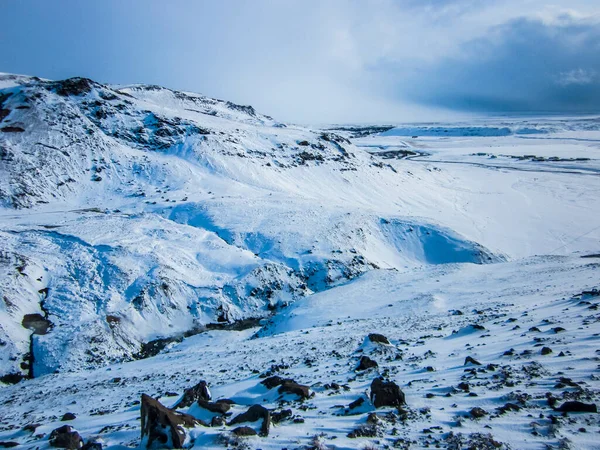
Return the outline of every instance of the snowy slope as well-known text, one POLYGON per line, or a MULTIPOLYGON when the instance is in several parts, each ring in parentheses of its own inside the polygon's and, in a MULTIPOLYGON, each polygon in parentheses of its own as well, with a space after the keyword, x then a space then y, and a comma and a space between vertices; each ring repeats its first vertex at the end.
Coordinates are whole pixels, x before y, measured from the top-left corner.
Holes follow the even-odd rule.
MULTIPOLYGON (((184 390, 206 378, 215 396, 233 399, 235 416, 257 402, 275 411, 291 407, 295 418, 274 425, 268 438, 233 439, 228 425, 187 430, 187 443, 198 448, 219 448, 225 444, 259 448, 464 447, 490 433, 506 448, 593 448, 599 425, 595 415, 563 419, 544 400, 550 390, 558 399, 598 402, 596 351, 599 330, 595 295, 580 293, 598 287, 597 257, 582 257, 600 253, 600 129, 596 119, 504 119, 452 125, 430 124, 369 131, 317 130, 281 123, 246 106, 154 86, 107 86, 83 78, 57 81, 0 74, 0 339, 1 413, 0 439, 43 448, 64 412, 75 412, 73 424, 86 439, 99 435, 110 448, 140 445, 139 394, 148 393, 170 407, 184 390), (377 425, 365 423, 374 408, 365 393, 378 373, 396 381, 407 395, 406 415, 384 408, 377 425), (265 372, 293 378, 309 387, 314 396, 301 403, 260 385, 265 372), (371 355, 380 368, 355 372, 360 355, 371 355), (369 333, 384 333, 392 344, 381 347, 364 340, 369 333), (492 412, 509 401, 520 407, 506 415, 492 412), (481 370, 462 366, 467 355, 482 361, 481 370), (482 407, 487 414, 477 421, 467 417, 472 407, 482 407), (475 395, 457 387, 462 380, 473 384, 475 395), (357 427, 373 436, 348 438, 357 427), (21 429, 32 422, 43 424, 33 433, 21 429), (347 406, 360 397, 366 401, 354 411, 347 406), (559 387, 561 376, 570 377, 575 384, 559 387), (553 354, 540 355, 540 346, 551 346, 553 354)), ((213 416, 195 404, 189 412, 207 421, 213 416)))

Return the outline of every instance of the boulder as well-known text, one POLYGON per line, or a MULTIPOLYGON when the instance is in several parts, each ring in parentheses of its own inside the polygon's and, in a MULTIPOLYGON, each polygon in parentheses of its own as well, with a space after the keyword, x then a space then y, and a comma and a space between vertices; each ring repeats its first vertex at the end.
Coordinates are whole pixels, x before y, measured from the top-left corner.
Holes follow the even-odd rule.
POLYGON ((246 422, 255 422, 262 419, 261 436, 268 436, 270 428, 271 419, 271 415, 269 410, 258 404, 254 404, 244 413, 240 414, 230 421, 228 425, 230 426, 246 422))
POLYGON ((597 406, 594 404, 587 404, 582 402, 576 401, 569 401, 562 404, 556 411, 563 412, 580 412, 597 413, 597 406))
POLYGON ((479 407, 475 407, 470 410, 470 413, 469 413, 472 418, 476 419, 484 417, 487 413, 486 411, 479 407))
POLYGON ((62 416, 61 421, 68 421, 75 420, 76 418, 75 414, 71 413, 72 412, 67 412, 62 416))
POLYGON ((224 415, 230 410, 231 406, 230 401, 226 400, 218 400, 215 402, 210 402, 200 399, 197 402, 199 406, 211 412, 220 414, 224 415))
POLYGON ((390 340, 389 342, 388 338, 381 334, 376 333, 372 333, 368 335, 368 338, 371 342, 378 343, 386 345, 391 345, 390 340))
POLYGON ((253 436, 257 435, 256 431, 252 428, 247 426, 242 426, 232 430, 232 433, 237 436, 244 437, 253 436))
POLYGON ((310 390, 308 386, 299 384, 291 380, 285 380, 281 385, 277 391, 281 394, 285 394, 287 393, 296 395, 302 399, 306 399, 310 398, 310 390))
POLYGON ((358 371, 364 371, 369 369, 372 368, 378 367, 378 363, 369 357, 367 356, 362 356, 356 369, 358 371))
POLYGON ((472 364, 475 365, 481 365, 481 363, 470 356, 467 356, 465 359, 464 365, 472 364))
POLYGON ((83 445, 83 441, 81 437, 78 432, 68 425, 65 425, 52 431, 49 438, 49 442, 51 446, 61 448, 70 449, 68 450, 76 449, 80 449, 83 445))
POLYGON ((211 400, 211 394, 206 381, 202 380, 196 385, 191 388, 187 389, 184 393, 181 399, 176 403, 175 408, 183 408, 188 407, 199 400, 202 400, 207 402, 211 400))
POLYGON ((185 441, 186 435, 184 428, 190 428, 200 424, 207 425, 192 416, 175 411, 166 407, 155 399, 145 394, 142 394, 141 405, 141 435, 142 441, 147 438, 146 447, 149 448, 157 443, 163 445, 167 448, 182 448, 185 441))
POLYGON ((370 399, 374 406, 377 408, 388 406, 398 407, 405 404, 405 395, 397 384, 392 381, 386 381, 381 377, 373 380, 371 387, 370 399))

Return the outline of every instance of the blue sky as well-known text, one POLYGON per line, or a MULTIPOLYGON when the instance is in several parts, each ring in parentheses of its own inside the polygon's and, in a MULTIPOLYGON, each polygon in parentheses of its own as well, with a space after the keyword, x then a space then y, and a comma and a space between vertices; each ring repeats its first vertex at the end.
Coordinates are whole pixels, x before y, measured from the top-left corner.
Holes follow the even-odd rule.
POLYGON ((553 1, 529 0, 251 0, 204 1, 106 0, 101 1, 3 0, 0 4, 0 71, 34 75, 54 79, 83 75, 105 83, 151 83, 200 93, 251 105, 282 120, 310 123, 331 122, 371 122, 439 119, 467 113, 560 112, 597 112, 600 108, 600 2, 587 0, 553 1))

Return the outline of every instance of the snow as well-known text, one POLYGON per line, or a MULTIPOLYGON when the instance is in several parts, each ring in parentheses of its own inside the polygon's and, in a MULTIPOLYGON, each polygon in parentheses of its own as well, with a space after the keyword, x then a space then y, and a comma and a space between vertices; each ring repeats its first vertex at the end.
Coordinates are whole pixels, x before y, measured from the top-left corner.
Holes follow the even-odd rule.
MULTIPOLYGON (((598 257, 583 257, 600 253, 600 124, 596 118, 501 118, 454 124, 401 125, 384 133, 349 139, 350 134, 285 125, 246 106, 153 86, 105 86, 83 79, 72 85, 1 74, 3 106, 11 111, 1 124, 22 127, 24 132, 0 132, 0 290, 0 375, 33 373, 34 378, 0 388, 0 440, 47 449, 49 435, 65 412, 76 413, 72 424, 86 440, 100 436, 106 449, 140 446, 139 399, 143 392, 172 407, 184 390, 206 379, 214 398, 233 399, 232 418, 257 402, 271 409, 291 408, 295 418, 272 426, 269 438, 239 438, 239 444, 261 449, 306 448, 318 441, 325 448, 404 448, 449 447, 458 434, 489 433, 508 449, 595 448, 600 424, 595 414, 573 414, 566 418, 549 408, 545 394, 599 404, 597 353, 600 328, 596 307, 600 297, 581 293, 598 287, 598 257), (374 437, 348 438, 375 410, 368 399, 370 382, 380 374, 398 383, 408 398, 404 419, 383 407, 374 437), (309 386, 314 396, 303 402, 259 384, 268 371, 309 386), (21 325, 25 314, 40 314, 52 323, 48 334, 35 334, 21 325), (139 359, 144 344, 163 338, 166 347, 156 355, 139 359), (361 354, 377 360, 379 368, 355 372, 361 354), (384 346, 365 340, 368 333, 383 333, 392 343, 384 346), (495 409, 511 401, 522 409, 499 415, 495 409), (472 407, 481 407, 489 414, 475 421, 467 416, 472 407), (347 406, 362 396, 366 403, 352 411, 347 406), (28 423, 41 423, 34 434, 21 428, 28 423), (463 365, 467 355, 481 362, 482 366, 463 365), (477 397, 457 387, 467 381, 477 397), (559 387, 563 376, 578 384, 559 387), (553 353, 541 355, 542 346, 549 346, 553 353)), ((188 444, 196 448, 223 448, 233 426, 188 429, 188 444)), ((206 420, 214 415, 194 404, 188 412, 206 420)))

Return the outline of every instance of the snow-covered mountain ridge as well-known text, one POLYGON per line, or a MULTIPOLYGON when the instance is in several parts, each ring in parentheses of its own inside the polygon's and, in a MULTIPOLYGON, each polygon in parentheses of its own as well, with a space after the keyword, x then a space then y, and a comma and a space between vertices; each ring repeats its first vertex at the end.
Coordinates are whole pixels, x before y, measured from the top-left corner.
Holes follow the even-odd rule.
POLYGON ((53 82, 18 77, 18 84, 2 90, 3 119, 0 137, 2 152, 2 202, 20 218, 33 218, 24 208, 53 213, 26 225, 7 219, 2 231, 4 305, 1 335, 8 351, 3 356, 3 374, 36 376, 58 370, 79 369, 137 356, 145 344, 156 339, 177 338, 209 324, 263 316, 272 309, 376 267, 391 267, 422 262, 485 262, 496 258, 482 247, 436 226, 323 204, 313 193, 298 196, 294 184, 314 184, 322 197, 336 196, 336 186, 345 181, 344 172, 383 170, 396 177, 397 173, 337 134, 286 126, 245 106, 153 86, 110 87, 82 78, 53 82), (49 324, 43 334, 32 335, 24 320, 38 314, 49 324), (222 216, 231 212, 248 216, 219 223, 222 216))

